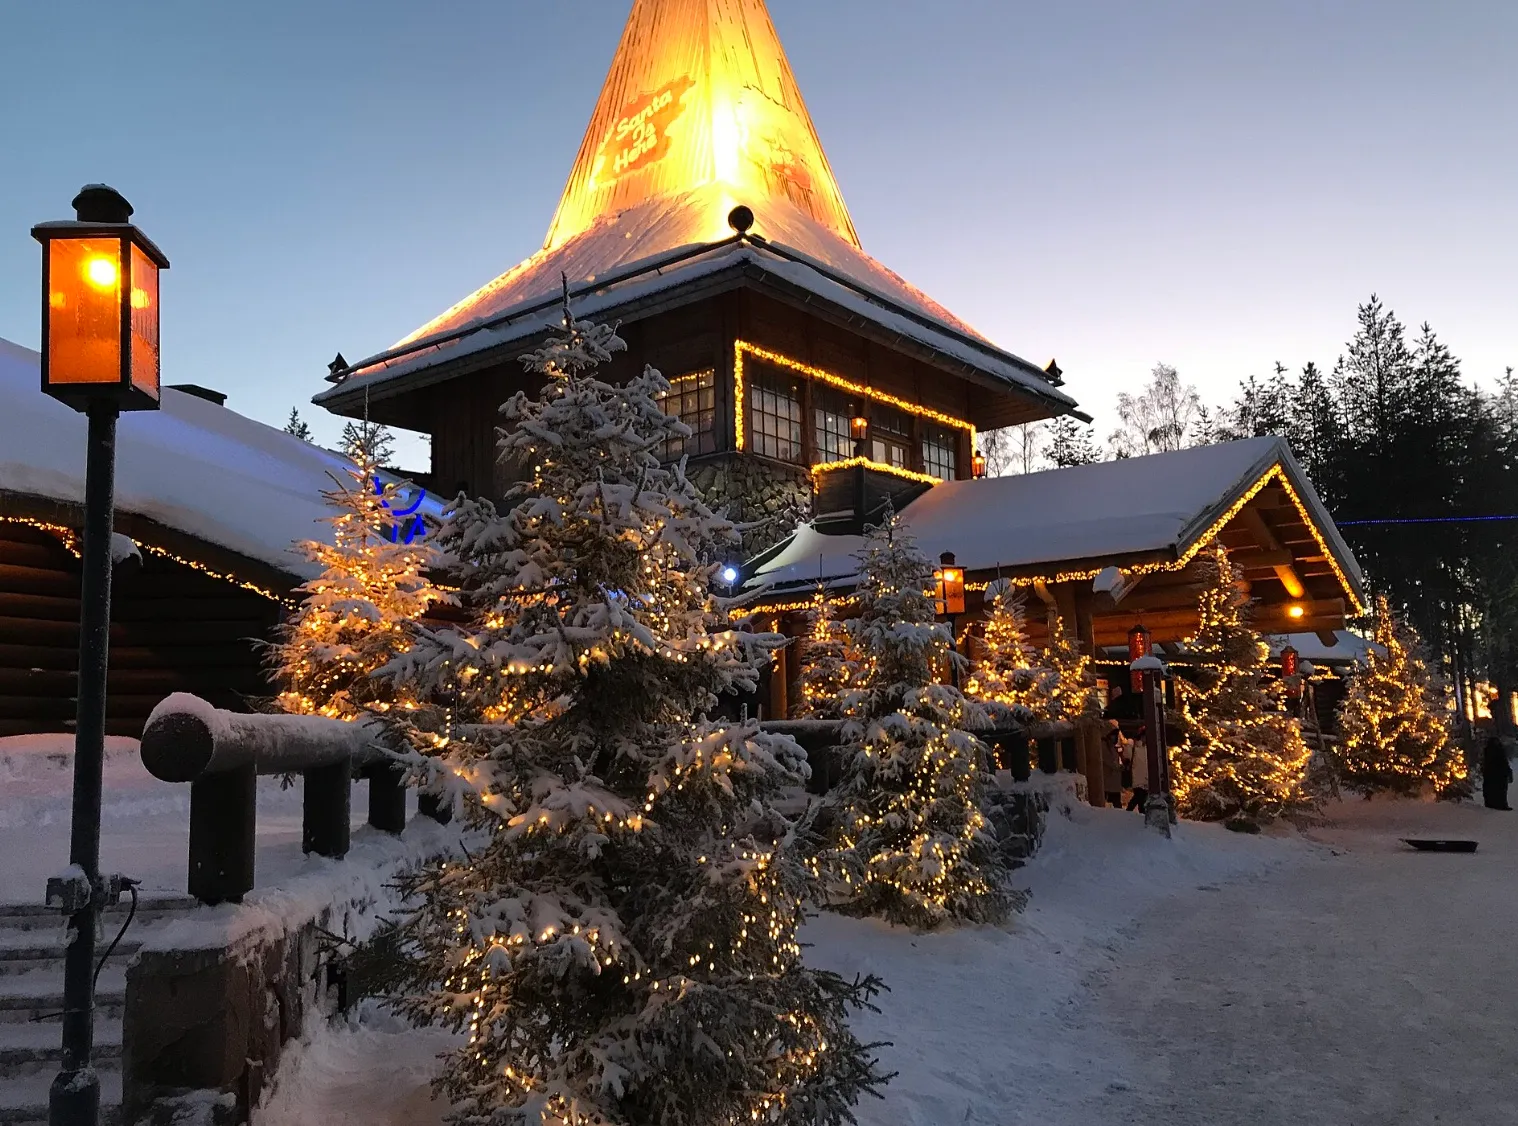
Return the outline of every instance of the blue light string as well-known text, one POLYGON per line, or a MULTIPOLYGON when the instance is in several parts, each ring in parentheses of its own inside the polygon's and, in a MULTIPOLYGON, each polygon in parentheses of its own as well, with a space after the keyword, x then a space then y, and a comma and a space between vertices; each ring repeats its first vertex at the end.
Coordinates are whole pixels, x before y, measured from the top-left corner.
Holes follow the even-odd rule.
MULTIPOLYGON (((424 502, 426 495, 426 489, 419 487, 415 501, 410 507, 403 510, 392 510, 388 499, 382 499, 381 505, 395 516, 402 518, 409 516, 413 518, 406 531, 404 545, 409 546, 419 537, 426 534, 425 522, 420 515, 416 515, 424 502)), ((391 543, 400 545, 400 522, 390 521, 388 537, 391 543)), ((373 479, 375 494, 383 498, 385 487, 380 479, 376 475, 373 479)))
POLYGON ((1506 521, 1518 520, 1518 514, 1501 515, 1465 516, 1409 518, 1387 518, 1352 520, 1336 520, 1336 525, 1340 527, 1372 525, 1404 525, 1419 524, 1506 521))

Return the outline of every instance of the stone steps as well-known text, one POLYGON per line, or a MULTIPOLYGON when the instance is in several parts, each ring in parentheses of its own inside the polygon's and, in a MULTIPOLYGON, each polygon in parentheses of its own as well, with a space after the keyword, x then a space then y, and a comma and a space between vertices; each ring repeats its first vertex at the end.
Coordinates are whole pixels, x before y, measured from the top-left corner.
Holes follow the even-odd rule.
MULTIPOLYGON (((61 1063, 61 1012, 63 1008, 63 966, 66 944, 66 922, 58 911, 38 904, 0 904, 0 1126, 43 1126, 48 1120, 48 1091, 61 1063)), ((97 981, 93 1062, 101 1084, 102 1123, 114 1125, 120 1117, 122 1040, 126 965, 141 947, 142 937, 139 927, 169 919, 195 906, 189 897, 157 896, 141 899, 130 929, 113 951, 97 981)), ((128 917, 128 903, 103 913, 95 956, 100 957, 128 917)))

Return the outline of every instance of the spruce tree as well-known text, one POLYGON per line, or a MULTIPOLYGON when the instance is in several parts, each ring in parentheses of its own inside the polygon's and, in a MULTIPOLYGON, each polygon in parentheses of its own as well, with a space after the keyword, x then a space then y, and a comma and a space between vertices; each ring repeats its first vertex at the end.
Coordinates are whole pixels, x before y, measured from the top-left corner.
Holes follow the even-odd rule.
POLYGON ((371 423, 366 419, 361 421, 350 421, 344 425, 340 438, 340 450, 354 462, 367 462, 376 466, 384 466, 394 458, 394 436, 386 426, 371 423))
POLYGON ((409 972, 401 1008, 413 1018, 467 1033, 467 1044, 446 1055, 439 1089, 454 1102, 457 1121, 492 1125, 701 1126, 755 1121, 813 1125, 850 1121, 855 1100, 884 1081, 845 1018, 878 987, 806 968, 796 931, 816 884, 774 799, 806 778, 806 757, 793 740, 710 718, 724 693, 754 687, 761 664, 782 639, 734 630, 711 594, 719 543, 734 531, 710 511, 680 465, 660 467, 659 451, 689 430, 659 407, 668 383, 651 368, 620 386, 601 381, 594 370, 624 346, 609 327, 573 321, 565 296, 565 330, 525 361, 547 383, 536 400, 519 394, 503 407, 502 458, 530 470, 500 513, 487 501, 463 502, 440 538, 464 589, 467 624, 425 631, 390 672, 416 691, 448 692, 469 722, 441 739, 431 718, 401 725, 419 771, 440 764, 454 779, 467 822, 481 831, 467 854, 427 866, 406 880, 411 906, 397 933, 409 972))
POLYGON ((1184 642, 1193 663, 1190 682, 1182 686, 1180 704, 1183 744, 1176 753, 1173 787, 1179 813, 1192 819, 1211 820, 1236 818, 1252 822, 1267 820, 1303 804, 1310 751, 1302 738, 1298 721, 1286 714, 1277 695, 1266 686, 1270 647, 1249 624, 1249 599, 1239 588, 1239 576, 1223 548, 1218 547, 1208 567, 1210 580, 1200 599, 1198 631, 1184 642))
POLYGON ((397 485, 380 486, 372 464, 364 463, 347 470, 350 480, 325 495, 331 508, 332 542, 307 541, 296 546, 301 553, 322 568, 321 575, 297 588, 304 596, 297 612, 279 627, 277 642, 269 648, 268 663, 281 690, 277 700, 284 711, 352 720, 369 711, 387 711, 395 702, 415 703, 409 695, 396 696, 394 685, 372 675, 411 646, 408 625, 420 619, 432 605, 452 600, 428 580, 427 572, 438 560, 426 540, 405 543, 395 534, 391 511, 400 508, 397 485))
POLYGON ((297 409, 292 407, 283 431, 303 441, 310 442, 314 441, 312 432, 309 426, 300 416, 297 409))
POLYGON ((991 603, 980 635, 971 635, 972 671, 966 683, 965 694, 987 705, 997 705, 1010 709, 1025 723, 1044 718, 1052 711, 1051 698, 1059 676, 1031 642, 1027 630, 1025 596, 1005 579, 994 582, 986 592, 991 603))
POLYGON ((1002 919, 1011 905, 1004 886, 1006 870, 982 808, 989 767, 989 749, 968 729, 985 725, 983 710, 954 688, 938 682, 956 656, 948 626, 937 622, 934 600, 925 591, 933 569, 889 511, 882 525, 868 529, 858 560, 862 579, 857 595, 857 615, 846 622, 849 645, 859 663, 844 698, 842 777, 831 798, 836 819, 836 846, 829 858, 846 886, 844 909, 923 929, 954 922, 984 922, 1002 919))
POLYGON ((1443 687, 1425 663, 1417 635, 1393 614, 1385 596, 1377 599, 1375 643, 1386 652, 1369 651, 1366 667, 1353 676, 1339 712, 1341 774, 1345 786, 1371 793, 1385 791, 1414 795, 1430 784, 1439 796, 1462 797, 1467 785, 1467 771, 1460 750, 1451 740, 1443 687))
POLYGON ((1064 415, 1054 420, 1049 426, 1049 441, 1045 451, 1045 456, 1051 465, 1058 468, 1095 463, 1100 460, 1100 454, 1091 436, 1089 426, 1081 423, 1072 416, 1064 415))
POLYGON ((831 598, 823 584, 819 583, 809 615, 809 631, 799 644, 801 712, 805 718, 838 719, 842 717, 843 696, 850 679, 852 667, 848 654, 843 626, 835 617, 831 598))
POLYGON ((1036 711, 1040 718, 1051 722, 1088 723, 1100 719, 1102 706, 1094 675, 1091 656, 1084 652, 1075 634, 1067 628, 1061 615, 1052 606, 1048 612, 1048 645, 1044 660, 1052 675, 1046 681, 1045 702, 1036 711))

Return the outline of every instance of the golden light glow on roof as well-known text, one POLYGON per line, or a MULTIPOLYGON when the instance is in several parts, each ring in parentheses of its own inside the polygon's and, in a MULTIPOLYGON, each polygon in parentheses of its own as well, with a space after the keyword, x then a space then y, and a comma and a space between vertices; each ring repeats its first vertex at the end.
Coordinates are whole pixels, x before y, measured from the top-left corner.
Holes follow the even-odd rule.
MULTIPOLYGON (((857 248, 859 240, 785 54, 763 0, 636 0, 545 244, 550 251, 589 229, 597 220, 624 211, 654 197, 679 194, 714 184, 727 190, 721 197, 746 204, 761 215, 768 200, 784 200, 857 248)), ((727 209, 717 208, 705 237, 725 238, 727 209)))

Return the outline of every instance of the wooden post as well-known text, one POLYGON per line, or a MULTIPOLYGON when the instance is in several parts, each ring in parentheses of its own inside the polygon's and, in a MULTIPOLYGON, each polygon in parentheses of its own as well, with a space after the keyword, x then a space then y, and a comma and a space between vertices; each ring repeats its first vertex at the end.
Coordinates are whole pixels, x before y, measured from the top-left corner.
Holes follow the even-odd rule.
POLYGON ((304 853, 314 853, 332 859, 339 859, 345 856, 350 846, 351 799, 351 766, 347 760, 306 769, 303 773, 303 807, 302 848, 304 853))
POLYGON ((380 763, 371 767, 367 773, 369 789, 368 808, 368 825, 385 832, 398 835, 404 831, 406 822, 406 793, 404 768, 388 763, 380 763))
MULTIPOLYGON (((1094 658, 1096 654, 1093 608, 1094 595, 1088 584, 1065 583, 1055 588, 1056 601, 1061 614, 1082 650, 1088 656, 1094 658)), ((1082 723, 1076 733, 1076 769, 1086 776, 1089 804, 1098 807, 1106 806, 1106 792, 1100 731, 1094 726, 1082 723)))
POLYGON ((191 784, 188 884, 188 894, 207 905, 240 901, 254 887, 257 769, 252 763, 198 777, 191 784))
POLYGON ((774 650, 771 660, 767 719, 784 720, 789 718, 788 684, 789 646, 774 650))
POLYGON ((1037 739, 1037 746, 1039 770, 1044 773, 1053 774, 1058 772, 1059 764, 1057 741, 1051 737, 1037 739))
POLYGON ((423 792, 418 794, 418 815, 426 816, 440 824, 449 824, 453 817, 452 803, 440 795, 423 792))

